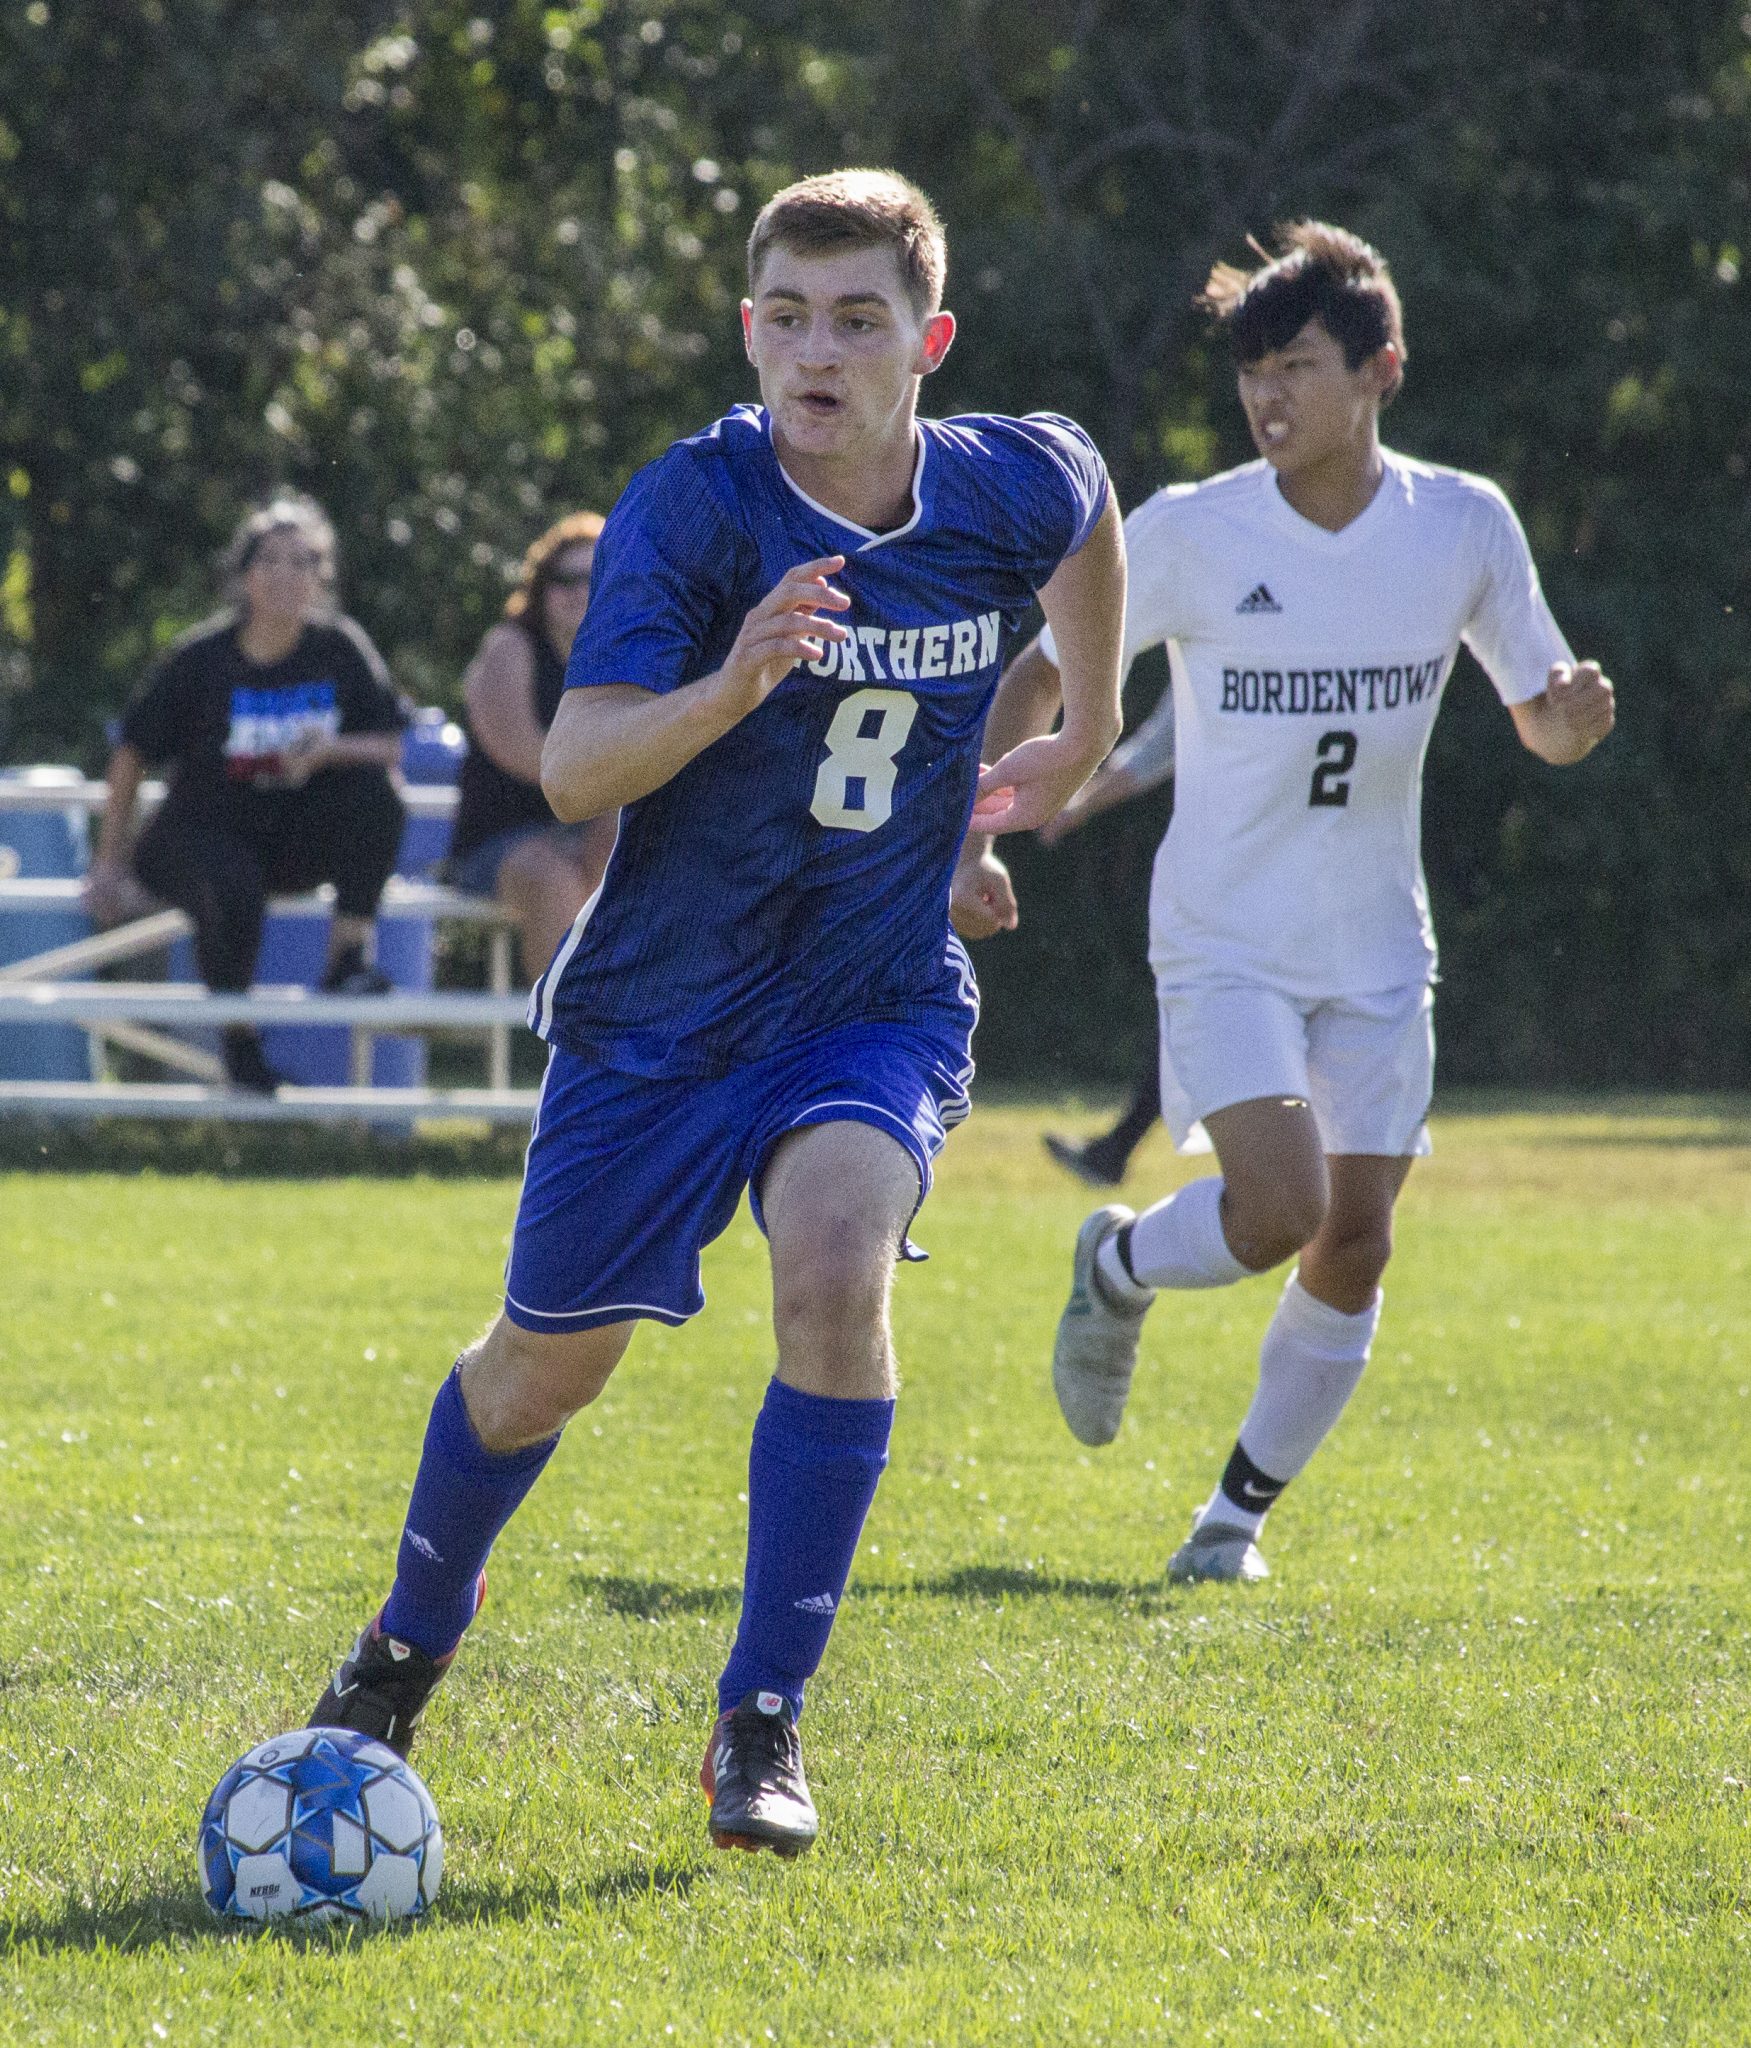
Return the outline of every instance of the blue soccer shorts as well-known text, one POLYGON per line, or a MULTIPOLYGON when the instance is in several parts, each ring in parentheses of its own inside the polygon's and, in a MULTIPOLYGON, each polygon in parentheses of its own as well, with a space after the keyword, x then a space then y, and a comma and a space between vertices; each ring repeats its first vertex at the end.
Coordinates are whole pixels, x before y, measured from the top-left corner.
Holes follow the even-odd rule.
POLYGON ((746 1187, 760 1228, 759 1183, 774 1147, 790 1132, 809 1125, 852 1120, 884 1131, 906 1149, 918 1169, 921 1207, 947 1131, 967 1115, 971 1064, 966 1033, 875 1023, 839 1027, 719 1078, 654 1078, 622 1073, 555 1046, 542 1084, 506 1274, 505 1313, 532 1332, 571 1332, 642 1318, 679 1325, 704 1307, 699 1252, 728 1228, 746 1187))

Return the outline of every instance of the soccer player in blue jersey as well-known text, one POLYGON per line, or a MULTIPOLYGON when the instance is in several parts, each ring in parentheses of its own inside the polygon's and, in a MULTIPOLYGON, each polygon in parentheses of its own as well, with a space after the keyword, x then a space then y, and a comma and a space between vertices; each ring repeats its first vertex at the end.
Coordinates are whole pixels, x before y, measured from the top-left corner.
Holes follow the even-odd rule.
POLYGON ((1101 459, 1078 427, 1054 415, 917 420, 917 389, 950 348, 943 231, 925 196, 893 173, 849 170, 788 187, 762 210, 751 235, 744 335, 764 405, 738 408, 637 474, 607 522, 595 557, 593 593, 544 753, 542 785, 561 820, 622 812, 606 879, 535 988, 530 1019, 550 1047, 499 1317, 443 1384, 432 1411, 388 1602, 345 1659, 312 1720, 368 1730, 402 1749, 477 1608, 488 1549, 551 1455, 565 1422, 601 1392, 641 1318, 679 1325, 700 1310, 699 1250, 728 1225, 745 1187, 770 1244, 778 1366, 752 1434, 743 1606, 701 1775, 717 1845, 798 1854, 818 1831, 795 1729, 806 1683, 821 1659, 887 1452, 896 1388, 887 1295, 946 1130, 966 1114, 976 986, 948 919, 951 874, 976 801, 982 830, 1037 828, 1079 788, 1116 739, 1124 545, 1101 459), (1053 630, 1063 679, 1064 722, 980 772, 980 732, 1006 653, 1038 593, 1053 630))

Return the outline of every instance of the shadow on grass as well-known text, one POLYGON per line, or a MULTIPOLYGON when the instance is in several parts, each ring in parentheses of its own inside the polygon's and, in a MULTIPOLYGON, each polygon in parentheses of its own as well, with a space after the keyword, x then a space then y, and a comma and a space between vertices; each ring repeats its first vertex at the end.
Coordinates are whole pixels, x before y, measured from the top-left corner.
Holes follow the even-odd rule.
POLYGON ((433 1913, 439 1923, 458 1924, 549 1920, 585 1902, 598 1909, 659 1898, 685 1898, 702 1873, 696 1865, 635 1861, 607 1870, 578 1890, 539 1882, 518 1882, 506 1885, 472 1882, 446 1884, 433 1913))
MULTIPOLYGON (((105 1906, 69 1901, 60 1912, 0 1920, 0 1957, 16 1958, 25 1952, 142 1954, 184 1946, 192 1942, 274 1939, 321 1951, 362 1941, 406 1938, 417 1933, 424 1920, 405 1921, 390 1927, 346 1926, 276 1922, 260 1926, 214 1917, 196 1890, 105 1906)), ((702 1873, 698 1866, 638 1860, 605 1871, 578 1892, 537 1881, 499 1885, 467 1882, 446 1884, 429 1918, 433 1926, 546 1921, 584 1902, 599 1909, 663 1898, 685 1899, 702 1873)))
POLYGON ((48 1951, 93 1952, 101 1948, 126 1953, 139 1953, 226 1934, 227 1930, 207 1909, 197 1890, 106 1905, 68 1900, 59 1913, 27 1914, 0 1920, 0 1956, 32 1948, 48 1951))
MULTIPOLYGON (((935 1576, 876 1581, 859 1577, 852 1590, 857 1595, 983 1601, 998 1601, 1014 1597, 1082 1599, 1110 1603, 1126 1603, 1163 1597, 1173 1591, 1160 1580, 1140 1582, 1069 1577, 1015 1567, 972 1565, 935 1576)), ((578 1574, 571 1581, 578 1594, 598 1600, 608 1612, 644 1620, 731 1610, 739 1606, 742 1591, 738 1585, 684 1586, 667 1581, 578 1574)))
POLYGON ((102 1119, 83 1124, 8 1119, 0 1125, 0 1171, 224 1176, 231 1179, 430 1178, 440 1179, 515 1178, 520 1174, 528 1133, 525 1127, 464 1125, 422 1134, 385 1126, 296 1126, 102 1119))
MULTIPOLYGON (((1163 1593, 1162 1581, 1137 1582, 1069 1577, 1017 1567, 972 1565, 934 1576, 881 1581, 858 1577, 854 1591, 869 1595, 978 1600, 996 1600, 1011 1597, 1061 1597, 1120 1602, 1163 1593)), ((607 1611, 642 1619, 723 1611, 740 1605, 741 1591, 739 1585, 685 1586, 662 1580, 646 1580, 610 1575, 592 1577, 579 1574, 571 1582, 578 1593, 597 1599, 607 1611)))
POLYGON ((702 1874, 698 1866, 659 1863, 632 1863, 604 1873, 586 1886, 587 1896, 599 1907, 662 1897, 685 1898, 702 1874))
POLYGON ((571 1579, 574 1590, 587 1597, 594 1597, 610 1613, 648 1620, 662 1617, 716 1612, 739 1607, 741 1592, 739 1585, 683 1586, 662 1580, 646 1580, 613 1575, 591 1577, 579 1573, 571 1579))
POLYGON ((364 1940, 404 1937, 418 1922, 403 1922, 389 1928, 282 1921, 257 1924, 237 1919, 221 1919, 208 1910, 199 1892, 193 1890, 102 1907, 70 1900, 58 1915, 24 1916, 0 1923, 0 1955, 16 1955, 22 1951, 91 1953, 101 1950, 125 1954, 148 1953, 196 1942, 277 1939, 302 1947, 328 1949, 364 1940))
POLYGON ((1160 1580, 1135 1584, 1118 1580, 1069 1577, 1014 1566, 964 1566, 939 1576, 876 1583, 860 1580, 858 1589, 864 1593, 933 1598, 993 1601, 1016 1597, 1075 1598, 1106 1602, 1127 1602, 1160 1594, 1164 1590, 1160 1580))

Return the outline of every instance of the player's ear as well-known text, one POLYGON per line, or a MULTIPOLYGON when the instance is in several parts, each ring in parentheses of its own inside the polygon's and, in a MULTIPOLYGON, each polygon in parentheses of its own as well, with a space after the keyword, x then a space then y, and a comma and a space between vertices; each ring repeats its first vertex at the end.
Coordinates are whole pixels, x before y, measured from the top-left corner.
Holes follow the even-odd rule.
POLYGON ((919 353, 919 374, 929 374, 938 368, 948 352, 956 332, 956 323, 953 314, 943 310, 930 316, 924 326, 919 353))
POLYGON ((1402 354, 1395 344, 1387 342, 1369 359, 1369 370, 1380 402, 1383 406, 1391 402, 1401 388, 1404 375, 1402 354))
POLYGON ((740 303, 740 315, 745 353, 751 362, 755 361, 752 340, 753 302, 745 297, 740 303))

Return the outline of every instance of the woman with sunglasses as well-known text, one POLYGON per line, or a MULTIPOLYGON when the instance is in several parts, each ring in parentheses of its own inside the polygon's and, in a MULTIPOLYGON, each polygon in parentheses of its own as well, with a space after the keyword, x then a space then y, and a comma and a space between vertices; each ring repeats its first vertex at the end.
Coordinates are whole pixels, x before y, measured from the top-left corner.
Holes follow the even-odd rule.
POLYGON ((566 661, 588 602, 592 564, 603 518, 585 510, 558 520, 529 548, 503 618, 488 631, 465 677, 465 718, 470 746, 460 774, 459 804, 447 869, 454 886, 498 901, 516 921, 525 976, 532 980, 546 965, 600 881, 615 839, 617 812, 574 825, 559 824, 540 788, 540 758, 545 737, 563 693, 566 661))

